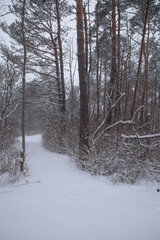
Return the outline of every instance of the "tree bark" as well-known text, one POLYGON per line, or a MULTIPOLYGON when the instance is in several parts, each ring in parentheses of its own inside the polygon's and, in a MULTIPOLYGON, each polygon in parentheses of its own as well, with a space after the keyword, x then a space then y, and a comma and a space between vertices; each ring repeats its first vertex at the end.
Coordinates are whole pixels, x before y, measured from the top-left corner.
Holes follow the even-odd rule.
POLYGON ((26 0, 23 0, 22 15, 22 31, 23 49, 23 61, 22 78, 22 150, 21 154, 20 171, 23 172, 24 170, 24 166, 26 150, 25 147, 25 91, 26 73, 26 61, 27 55, 26 44, 25 27, 25 16, 26 0))
POLYGON ((65 131, 65 118, 66 104, 65 87, 64 74, 63 57, 63 53, 61 37, 61 25, 59 9, 59 0, 56 0, 56 11, 57 17, 58 33, 58 40, 60 59, 60 64, 61 80, 62 97, 61 112, 62 110, 62 123, 61 121, 62 128, 62 132, 64 135, 65 131))
POLYGON ((86 10, 84 6, 83 10, 84 18, 85 33, 85 63, 86 73, 86 77, 88 74, 88 30, 87 21, 86 10))
MULTIPOLYGON (((117 43, 118 41, 117 57, 117 69, 116 84, 116 101, 119 98, 120 94, 120 25, 121 21, 120 6, 120 0, 118 0, 118 7, 117 5, 118 11, 118 32, 117 41, 118 39, 117 43)), ((119 103, 116 108, 115 114, 116 120, 118 120, 120 116, 120 103, 119 103)))
POLYGON ((103 120, 105 118, 106 114, 106 97, 107 93, 106 95, 107 91, 107 60, 106 55, 105 53, 105 57, 103 65, 104 65, 104 90, 103 105, 103 120))
POLYGON ((83 23, 83 1, 81 0, 76 0, 76 10, 77 19, 76 17, 77 23, 77 36, 78 56, 78 65, 80 92, 80 131, 79 148, 80 152, 79 154, 80 160, 85 161, 88 159, 87 153, 88 153, 89 144, 88 140, 89 134, 88 124, 89 126, 88 106, 88 97, 87 90, 86 71, 85 66, 84 47, 84 42, 83 23))
MULTIPOLYGON (((112 0, 112 52, 111 69, 110 86, 110 92, 109 90, 110 96, 110 101, 109 108, 110 108, 114 99, 115 94, 114 87, 116 79, 116 22, 115 5, 115 0, 112 0)), ((108 118, 108 123, 111 123, 112 113, 111 111, 110 114, 108 118)))
POLYGON ((99 11, 98 13, 99 7, 99 2, 100 4, 99 0, 98 0, 96 8, 96 55, 97 59, 96 66, 96 75, 97 91, 97 123, 99 122, 100 118, 100 92, 101 84, 99 74, 99 11))
MULTIPOLYGON (((144 112, 144 108, 142 108, 141 113, 140 120, 142 124, 145 116, 144 114, 145 112, 147 113, 147 104, 148 106, 147 100, 148 84, 148 59, 149 55, 148 55, 149 39, 149 28, 148 30, 148 36, 147 40, 146 53, 145 51, 145 47, 143 50, 145 65, 144 73, 145 77, 143 84, 142 99, 141 104, 143 105, 141 106, 146 105, 145 107, 146 107, 145 111, 144 112), (146 102, 145 100, 146 97, 146 102)), ((146 119, 145 119, 146 121, 148 120, 146 119)), ((146 115, 147 118, 147 114, 146 115)))
POLYGON ((57 49, 57 45, 53 37, 52 33, 50 33, 51 40, 54 48, 55 59, 56 71, 56 73, 57 87, 59 102, 60 110, 61 112, 62 93, 61 88, 60 78, 59 63, 58 53, 57 49))
POLYGON ((118 0, 118 46, 117 55, 118 59, 117 57, 118 61, 116 62, 118 62, 117 67, 117 91, 119 94, 119 86, 120 72, 120 27, 121 21, 120 6, 120 0, 118 0))
POLYGON ((90 100, 90 78, 92 67, 92 36, 91 25, 90 10, 90 0, 88 0, 88 18, 89 30, 89 34, 88 38, 89 42, 89 52, 88 67, 88 74, 87 78, 88 92, 88 106, 89 116, 91 111, 90 100))
POLYGON ((131 119, 134 113, 136 101, 137 96, 137 92, 139 80, 141 68, 142 59, 142 55, 144 46, 144 41, 145 37, 146 29, 148 14, 149 10, 150 0, 147 0, 147 4, 145 18, 143 32, 141 43, 140 55, 139 60, 137 74, 136 78, 136 82, 134 92, 132 104, 131 109, 131 119))

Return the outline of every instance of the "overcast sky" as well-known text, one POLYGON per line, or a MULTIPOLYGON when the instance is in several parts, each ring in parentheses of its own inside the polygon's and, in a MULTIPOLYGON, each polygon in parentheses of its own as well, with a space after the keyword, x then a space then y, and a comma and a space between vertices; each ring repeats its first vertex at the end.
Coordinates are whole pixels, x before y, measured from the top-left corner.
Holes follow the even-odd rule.
POLYGON ((10 3, 10 0, 0 0, 0 14, 4 14, 2 13, 6 12, 7 8, 10 3))

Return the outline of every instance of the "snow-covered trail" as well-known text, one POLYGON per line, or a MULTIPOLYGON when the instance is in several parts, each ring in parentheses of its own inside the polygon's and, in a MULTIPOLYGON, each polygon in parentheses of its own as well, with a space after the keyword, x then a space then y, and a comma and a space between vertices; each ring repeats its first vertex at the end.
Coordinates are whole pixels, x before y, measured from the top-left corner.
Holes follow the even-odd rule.
POLYGON ((160 240, 160 193, 156 192, 156 185, 139 185, 135 186, 127 185, 113 185, 105 177, 94 177, 77 169, 67 156, 52 153, 44 149, 41 145, 40 135, 27 137, 27 148, 29 159, 30 169, 28 178, 29 184, 23 185, 24 179, 13 185, 0 188, 0 240, 96 240, 160 240))

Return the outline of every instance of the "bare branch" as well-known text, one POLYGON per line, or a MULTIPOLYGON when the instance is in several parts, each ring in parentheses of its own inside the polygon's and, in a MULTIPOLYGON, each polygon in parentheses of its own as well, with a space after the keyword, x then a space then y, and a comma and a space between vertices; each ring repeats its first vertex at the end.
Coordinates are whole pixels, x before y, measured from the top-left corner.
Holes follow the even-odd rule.
POLYGON ((160 133, 157 134, 145 135, 143 135, 141 136, 137 134, 135 135, 128 135, 122 134, 122 137, 125 139, 144 139, 157 138, 158 137, 159 138, 160 137, 160 133))
POLYGON ((109 115, 112 110, 122 98, 123 96, 124 98, 125 93, 123 93, 118 99, 111 107, 107 113, 106 116, 101 124, 100 124, 92 135, 91 138, 94 138, 101 129, 102 129, 106 122, 109 115))
POLYGON ((19 105, 19 102, 15 107, 6 117, 6 119, 10 117, 15 111, 19 105))

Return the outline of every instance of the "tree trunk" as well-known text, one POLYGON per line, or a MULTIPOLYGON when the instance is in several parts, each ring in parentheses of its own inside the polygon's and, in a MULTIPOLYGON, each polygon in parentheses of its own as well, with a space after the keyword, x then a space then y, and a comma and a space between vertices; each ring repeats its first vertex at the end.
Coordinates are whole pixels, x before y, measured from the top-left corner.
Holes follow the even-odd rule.
POLYGON ((69 54, 69 65, 70 79, 71 95, 71 120, 72 124, 74 120, 73 116, 74 108, 74 74, 72 70, 73 54, 73 47, 74 46, 70 45, 69 54))
MULTIPOLYGON (((148 56, 149 40, 149 27, 148 29, 148 36, 147 40, 146 53, 145 51, 145 47, 143 50, 144 57, 145 63, 145 67, 144 72, 145 78, 143 84, 142 99, 141 104, 142 106, 145 105, 145 111, 143 107, 141 111, 140 122, 143 123, 144 117, 147 116, 147 107, 148 103, 147 105, 147 100, 148 84, 148 60, 149 54, 148 56), (146 97, 146 102, 145 100, 146 97), (145 112, 146 114, 144 114, 145 112)), ((148 120, 146 119, 145 119, 146 121, 148 120)))
POLYGON ((86 10, 84 6, 83 10, 84 18, 85 33, 85 63, 86 73, 86 77, 88 74, 88 30, 87 21, 86 10))
POLYGON ((65 134, 65 117, 66 105, 65 88, 64 74, 63 57, 62 43, 61 38, 61 24, 59 10, 59 0, 56 0, 56 11, 57 17, 58 33, 58 44, 59 44, 60 64, 61 80, 62 97, 61 112, 62 110, 62 118, 61 122, 62 128, 62 134, 65 134))
POLYGON ((90 10, 90 0, 88 0, 88 15, 89 31, 89 38, 88 36, 89 44, 89 53, 88 72, 87 80, 88 90, 88 106, 89 116, 91 111, 90 102, 90 78, 92 67, 92 34, 91 25, 90 10))
MULTIPOLYGON (((120 94, 120 22, 121 18, 120 11, 120 0, 118 0, 118 38, 117 36, 118 42, 117 57, 117 70, 116 85, 116 101, 119 98, 120 94)), ((117 106, 115 110, 115 114, 116 120, 119 120, 120 114, 120 104, 121 103, 117 104, 117 106)))
POLYGON ((26 79, 25 81, 26 75, 26 60, 27 56, 26 45, 25 26, 25 14, 26 0, 23 0, 22 15, 22 30, 23 48, 23 61, 22 78, 22 150, 21 154, 20 171, 22 172, 24 171, 25 153, 25 85, 26 79))
POLYGON ((57 48, 57 45, 52 33, 50 33, 51 41, 53 45, 55 57, 56 74, 57 89, 58 93, 58 98, 59 108, 58 117, 60 113, 60 125, 61 131, 58 137, 59 137, 59 148, 61 152, 62 147, 62 143, 63 127, 63 123, 62 125, 63 120, 62 103, 62 91, 60 79, 59 61, 59 60, 57 48))
MULTIPOLYGON (((109 90, 110 96, 110 100, 109 109, 110 109, 114 99, 115 93, 114 91, 114 87, 116 79, 116 23, 115 6, 115 0, 112 0, 112 52, 111 69, 110 86, 110 92, 109 90)), ((111 110, 108 118, 108 123, 111 123, 112 114, 111 110)))
POLYGON ((60 78, 59 63, 57 48, 57 45, 53 37, 52 33, 50 33, 51 40, 54 48, 55 59, 56 71, 56 72, 57 88, 59 101, 60 111, 61 111, 62 94, 61 87, 60 78))
MULTIPOLYGON (((88 151, 89 145, 88 141, 89 131, 88 126, 89 122, 88 109, 88 97, 87 90, 86 71, 85 66, 84 47, 84 42, 83 23, 83 1, 81 0, 77 0, 76 2, 77 28, 77 36, 78 56, 78 64, 80 91, 80 133, 79 148, 80 152, 79 154, 80 160, 85 161, 88 159, 88 151)), ((83 164, 82 169, 84 166, 83 164)))
POLYGON ((106 95, 107 91, 107 64, 106 53, 105 55, 105 59, 103 65, 104 63, 104 90, 103 105, 103 120, 105 118, 106 114, 106 97, 107 93, 106 95))
POLYGON ((137 90, 139 81, 141 66, 142 60, 142 56, 144 45, 144 41, 145 37, 146 29, 148 14, 149 10, 150 0, 147 0, 147 4, 145 18, 143 32, 141 44, 140 54, 137 73, 136 80, 136 82, 134 92, 132 104, 131 109, 131 118, 132 118, 134 113, 136 101, 137 95, 137 90))
POLYGON ((100 92, 101 84, 99 74, 99 11, 98 13, 99 7, 99 2, 100 4, 99 0, 98 0, 96 8, 96 55, 97 59, 96 66, 96 75, 97 91, 97 124, 99 123, 100 117, 100 92))
POLYGON ((121 21, 120 8, 120 0, 118 0, 118 46, 117 55, 118 59, 117 70, 117 91, 119 94, 119 86, 120 72, 120 25, 121 21))

